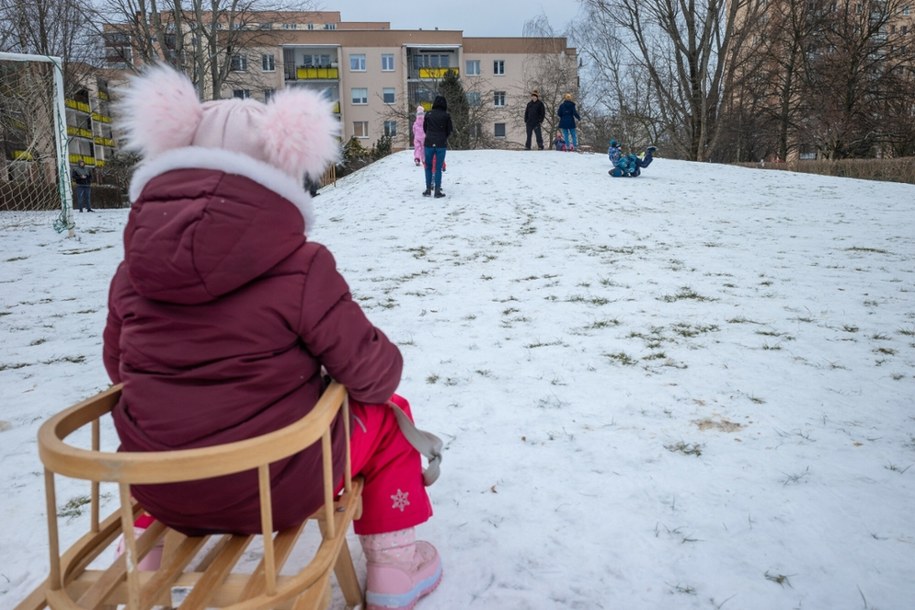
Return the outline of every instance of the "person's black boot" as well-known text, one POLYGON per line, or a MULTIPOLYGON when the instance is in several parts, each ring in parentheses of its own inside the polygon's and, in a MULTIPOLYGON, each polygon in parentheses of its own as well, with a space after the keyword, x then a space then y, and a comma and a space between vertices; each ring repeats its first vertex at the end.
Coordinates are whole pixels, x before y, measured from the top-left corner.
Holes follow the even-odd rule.
POLYGON ((431 187, 427 187, 423 192, 422 194, 424 197, 428 197, 432 194, 432 190, 431 187))
POLYGON ((436 198, 440 198, 445 197, 445 193, 439 188, 436 188, 435 191, 434 197, 436 198))

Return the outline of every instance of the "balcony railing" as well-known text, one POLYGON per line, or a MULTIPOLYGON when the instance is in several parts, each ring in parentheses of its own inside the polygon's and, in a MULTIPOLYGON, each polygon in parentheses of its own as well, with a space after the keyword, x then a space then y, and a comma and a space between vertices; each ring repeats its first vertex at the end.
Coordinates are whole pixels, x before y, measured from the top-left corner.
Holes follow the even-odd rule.
POLYGON ((88 103, 83 102, 79 102, 75 100, 71 99, 65 99, 65 106, 69 108, 75 109, 83 112, 90 113, 91 109, 88 103))
POLYGON ((297 67, 295 73, 295 78, 298 80, 339 80, 339 69, 336 67, 297 67))
POLYGON ((90 138, 90 139, 94 137, 92 131, 89 129, 76 127, 67 125, 67 134, 71 136, 77 136, 86 138, 90 138))
POLYGON ((455 67, 441 67, 437 68, 427 67, 423 68, 419 68, 416 72, 416 76, 421 79, 442 79, 448 71, 453 71, 459 76, 459 69, 455 67))

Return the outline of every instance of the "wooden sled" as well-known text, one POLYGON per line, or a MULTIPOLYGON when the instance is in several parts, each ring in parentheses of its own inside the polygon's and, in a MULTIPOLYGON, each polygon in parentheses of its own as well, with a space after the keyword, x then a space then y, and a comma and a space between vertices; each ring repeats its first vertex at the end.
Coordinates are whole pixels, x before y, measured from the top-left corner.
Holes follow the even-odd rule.
POLYGON ((364 600, 345 538, 351 522, 361 515, 362 480, 351 476, 349 441, 350 424, 346 388, 333 382, 308 416, 282 429, 253 439, 199 449, 142 453, 100 451, 100 420, 115 407, 122 389, 118 385, 51 417, 39 430, 39 455, 45 467, 50 573, 47 579, 17 606, 15 610, 62 609, 114 609, 119 606, 134 610, 156 607, 191 609, 214 608, 241 610, 288 608, 295 610, 327 608, 331 599, 330 575, 333 570, 348 608, 360 607, 364 600), (129 486, 203 479, 256 469, 260 491, 262 536, 226 535, 187 537, 156 521, 135 540, 134 519, 143 511, 132 499, 129 486), (273 533, 269 465, 319 441, 322 445, 324 506, 300 526, 273 533), (55 475, 91 481, 90 530, 65 552, 60 554, 55 475), (333 493, 330 425, 342 410, 347 442, 344 490, 339 497, 333 493), (120 508, 103 521, 99 518, 100 482, 117 483, 120 508), (163 562, 157 571, 140 571, 137 564, 160 540, 164 542, 163 562), (304 546, 312 553, 310 562, 293 574, 280 574, 294 550, 299 554, 304 546), (260 562, 242 572, 238 563, 253 540, 263 541, 260 562), (91 430, 91 449, 79 448, 66 442, 68 435, 87 427, 91 430), (321 536, 310 542, 300 537, 308 522, 317 521, 321 536), (125 552, 117 557, 113 544, 123 532, 125 552))

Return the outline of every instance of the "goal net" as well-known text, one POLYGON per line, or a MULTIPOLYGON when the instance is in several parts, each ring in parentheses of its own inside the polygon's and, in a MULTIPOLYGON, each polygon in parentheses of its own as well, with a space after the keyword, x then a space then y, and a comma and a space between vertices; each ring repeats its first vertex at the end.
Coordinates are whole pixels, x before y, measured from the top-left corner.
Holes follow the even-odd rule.
POLYGON ((0 163, 0 228, 7 228, 25 223, 32 224, 39 218, 51 216, 53 227, 59 232, 73 230, 72 195, 67 147, 67 131, 61 62, 58 58, 23 54, 0 53, 0 145, 2 152, 0 163))

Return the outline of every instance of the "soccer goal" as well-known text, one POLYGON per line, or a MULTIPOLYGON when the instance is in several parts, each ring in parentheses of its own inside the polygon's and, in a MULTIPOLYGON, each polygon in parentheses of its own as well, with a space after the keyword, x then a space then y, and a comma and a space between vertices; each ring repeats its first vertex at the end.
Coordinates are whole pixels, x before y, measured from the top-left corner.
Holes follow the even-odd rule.
POLYGON ((2 152, 0 163, 0 229, 33 222, 36 215, 45 216, 56 211, 51 225, 59 232, 67 231, 72 235, 74 229, 68 148, 68 139, 63 82, 62 61, 56 57, 0 52, 0 145, 2 152))

